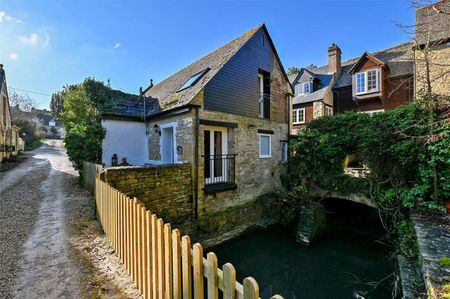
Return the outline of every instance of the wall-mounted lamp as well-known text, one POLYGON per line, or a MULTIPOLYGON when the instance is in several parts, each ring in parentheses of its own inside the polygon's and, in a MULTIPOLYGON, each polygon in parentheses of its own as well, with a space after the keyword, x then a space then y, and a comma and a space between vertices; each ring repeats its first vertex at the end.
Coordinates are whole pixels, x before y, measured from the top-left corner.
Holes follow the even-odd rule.
POLYGON ((154 132, 158 134, 159 135, 161 135, 161 131, 159 126, 158 126, 156 123, 153 127, 154 132))

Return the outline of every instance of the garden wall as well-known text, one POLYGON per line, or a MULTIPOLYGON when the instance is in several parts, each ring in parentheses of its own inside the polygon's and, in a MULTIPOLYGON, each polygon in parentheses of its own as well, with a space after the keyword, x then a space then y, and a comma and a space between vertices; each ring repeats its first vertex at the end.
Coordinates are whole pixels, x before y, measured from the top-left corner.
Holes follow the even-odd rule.
POLYGON ((189 219, 193 216, 192 184, 191 179, 191 168, 189 164, 176 164, 172 165, 132 166, 111 167, 104 170, 101 174, 101 179, 120 191, 130 196, 135 197, 145 204, 147 208, 160 217, 173 224, 183 222, 189 219))

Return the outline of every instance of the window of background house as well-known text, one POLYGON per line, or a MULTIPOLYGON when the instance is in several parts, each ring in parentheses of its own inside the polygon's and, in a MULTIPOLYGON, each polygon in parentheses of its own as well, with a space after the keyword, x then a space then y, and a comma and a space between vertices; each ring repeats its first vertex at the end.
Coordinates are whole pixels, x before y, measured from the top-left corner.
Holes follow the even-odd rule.
POLYGON ((308 94, 312 92, 312 90, 311 86, 312 88, 311 84, 312 86, 311 82, 307 82, 303 83, 303 92, 304 94, 308 94))
POLYGON ((369 92, 373 90, 377 90, 377 70, 372 70, 367 72, 367 91, 369 92))
POLYGON ((302 108, 298 109, 294 109, 293 112, 293 123, 296 124, 300 124, 305 123, 305 108, 302 108))
POLYGON ((365 86, 365 73, 363 72, 361 73, 357 73, 356 76, 356 92, 359 93, 364 93, 366 91, 365 86))
POLYGON ((378 83, 379 71, 376 69, 372 70, 370 70, 365 72, 361 72, 356 74, 356 94, 368 93, 368 92, 380 90, 379 89, 378 83))
POLYGON ((333 111, 332 107, 328 106, 325 106, 325 115, 328 116, 333 114, 333 111))
POLYGON ((260 144, 259 145, 259 157, 262 158, 270 158, 271 156, 271 137, 273 136, 266 134, 260 134, 259 139, 260 144))
POLYGON ((281 158, 281 162, 286 163, 288 162, 288 143, 286 142, 282 142, 281 145, 282 150, 281 152, 282 156, 281 158))
POLYGON ((259 101, 259 117, 263 118, 264 116, 264 85, 263 74, 259 73, 261 74, 258 74, 258 83, 259 101))

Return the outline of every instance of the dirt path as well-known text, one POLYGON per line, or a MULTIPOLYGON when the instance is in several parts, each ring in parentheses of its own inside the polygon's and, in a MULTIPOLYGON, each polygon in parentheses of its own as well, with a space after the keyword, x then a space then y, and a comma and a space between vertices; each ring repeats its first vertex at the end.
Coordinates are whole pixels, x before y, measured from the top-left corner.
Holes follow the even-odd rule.
POLYGON ((95 216, 95 208, 92 196, 77 185, 77 174, 67 157, 61 141, 47 141, 40 148, 30 153, 30 157, 13 169, 0 174, 0 299, 19 298, 140 298, 140 295, 103 234, 95 216))
POLYGON ((29 233, 19 257, 18 270, 12 293, 15 298, 80 298, 80 293, 78 281, 78 269, 74 266, 69 257, 70 253, 65 219, 64 204, 66 198, 64 191, 65 179, 76 174, 66 156, 61 141, 47 141, 35 154, 29 162, 10 172, 5 177, 5 188, 9 188, 28 176, 29 172, 40 165, 50 164, 48 176, 39 184, 42 197, 35 222, 32 229, 29 233))

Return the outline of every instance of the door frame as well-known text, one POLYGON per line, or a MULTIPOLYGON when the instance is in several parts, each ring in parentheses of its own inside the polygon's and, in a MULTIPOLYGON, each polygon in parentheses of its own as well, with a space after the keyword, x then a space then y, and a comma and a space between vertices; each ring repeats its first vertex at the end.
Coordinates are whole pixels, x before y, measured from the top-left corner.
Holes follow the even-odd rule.
MULTIPOLYGON (((205 142, 204 138, 205 134, 205 131, 210 131, 210 151, 214 153, 214 132, 219 131, 222 133, 222 155, 227 155, 228 153, 228 128, 226 127, 212 126, 204 126, 203 133, 203 153, 205 157, 206 153, 204 152, 205 146, 205 142)), ((209 169, 210 173, 210 177, 208 178, 207 179, 205 175, 205 183, 212 183, 215 179, 220 181, 220 179, 227 175, 226 171, 227 171, 226 167, 222 166, 223 168, 222 176, 218 177, 214 177, 214 163, 212 163, 209 169)))
POLYGON ((172 128, 172 147, 173 154, 172 152, 173 158, 173 163, 167 163, 170 164, 174 164, 179 163, 177 154, 177 150, 176 135, 177 122, 171 122, 163 124, 159 125, 161 134, 160 139, 160 158, 161 164, 164 164, 163 159, 163 129, 172 128))

